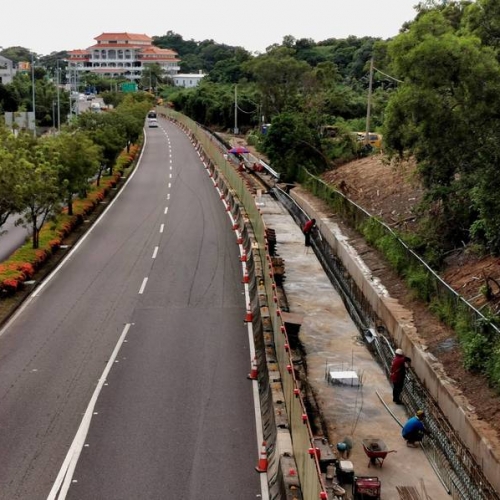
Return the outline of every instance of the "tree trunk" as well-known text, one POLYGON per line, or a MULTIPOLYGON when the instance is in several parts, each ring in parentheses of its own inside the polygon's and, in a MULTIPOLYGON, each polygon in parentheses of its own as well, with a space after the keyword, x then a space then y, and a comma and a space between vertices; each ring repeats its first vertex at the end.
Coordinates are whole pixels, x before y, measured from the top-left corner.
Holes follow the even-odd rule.
POLYGON ((38 249, 39 247, 39 231, 37 227, 37 220, 36 216, 32 216, 32 237, 33 249, 38 249))

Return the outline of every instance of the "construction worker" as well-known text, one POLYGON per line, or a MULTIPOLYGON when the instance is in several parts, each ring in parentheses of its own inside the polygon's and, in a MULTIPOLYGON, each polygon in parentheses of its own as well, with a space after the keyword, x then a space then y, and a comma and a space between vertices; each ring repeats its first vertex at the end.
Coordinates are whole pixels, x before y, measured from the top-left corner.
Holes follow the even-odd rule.
POLYGON ((428 434, 428 432, 423 422, 425 415, 424 411, 418 410, 415 416, 410 418, 402 428, 402 436, 406 442, 408 447, 417 447, 417 443, 421 442, 424 436, 428 434))
POLYGON ((403 350, 398 348, 395 352, 395 356, 392 361, 390 373, 390 379, 393 384, 393 402, 397 404, 403 404, 400 398, 404 387, 407 366, 411 361, 410 357, 405 356, 403 350))
POLYGON ((312 218, 314 219, 307 220, 302 229, 302 230, 305 237, 305 246, 308 247, 310 246, 310 239, 312 231, 314 228, 316 224, 316 219, 312 218))

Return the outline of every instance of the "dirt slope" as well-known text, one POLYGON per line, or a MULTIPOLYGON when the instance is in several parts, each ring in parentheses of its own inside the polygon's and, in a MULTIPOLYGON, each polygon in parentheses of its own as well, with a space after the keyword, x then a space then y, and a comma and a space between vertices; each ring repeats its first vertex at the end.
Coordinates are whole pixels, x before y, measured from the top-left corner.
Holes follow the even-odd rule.
MULTIPOLYGON (((392 227, 411 230, 415 222, 414 208, 421 199, 423 191, 417 177, 415 165, 410 162, 396 168, 385 161, 381 154, 352 162, 324 174, 325 181, 335 184, 344 194, 371 213, 380 217, 392 227)), ((482 376, 469 374, 462 367, 462 358, 454 338, 454 334, 427 311, 426 307, 414 300, 400 279, 388 271, 381 257, 366 245, 362 239, 351 233, 351 242, 361 254, 374 273, 379 276, 390 292, 392 296, 414 311, 417 329, 430 350, 442 363, 448 375, 454 379, 478 417, 491 425, 496 435, 487 436, 493 441, 499 442, 500 437, 500 421, 496 418, 500 413, 500 397, 491 390, 482 376)), ((500 291, 496 283, 500 283, 500 259, 492 256, 480 258, 464 250, 455 253, 448 258, 447 266, 441 275, 454 289, 479 308, 488 301, 480 291, 488 276, 494 295, 489 304, 494 306, 499 301, 500 291)))

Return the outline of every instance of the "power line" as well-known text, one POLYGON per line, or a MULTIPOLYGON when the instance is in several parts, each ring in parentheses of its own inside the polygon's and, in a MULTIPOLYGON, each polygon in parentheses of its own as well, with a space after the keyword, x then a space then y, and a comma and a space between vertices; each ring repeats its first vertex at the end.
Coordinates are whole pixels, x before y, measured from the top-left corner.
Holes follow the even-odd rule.
POLYGON ((236 105, 237 109, 242 112, 248 114, 252 114, 258 112, 258 109, 256 109, 252 111, 246 111, 240 108, 239 105, 236 105))
POLYGON ((403 81, 389 75, 383 72, 377 68, 375 67, 373 67, 373 69, 390 79, 395 81, 399 83, 404 83, 403 81))

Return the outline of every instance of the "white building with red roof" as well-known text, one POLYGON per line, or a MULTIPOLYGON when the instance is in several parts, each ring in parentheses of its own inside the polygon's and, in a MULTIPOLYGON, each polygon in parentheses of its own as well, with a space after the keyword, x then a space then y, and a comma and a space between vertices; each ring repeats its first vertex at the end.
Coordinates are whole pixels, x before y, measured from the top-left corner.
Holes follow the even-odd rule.
POLYGON ((176 52, 172 50, 158 48, 152 44, 152 38, 144 34, 135 34, 134 33, 104 33, 94 38, 97 43, 84 50, 73 50, 68 53, 69 70, 76 72, 77 78, 84 73, 88 72, 100 74, 107 77, 122 76, 133 81, 139 80, 145 67, 149 64, 155 63, 159 65, 166 76, 172 76, 178 73, 180 69, 179 65, 180 61, 176 52))

